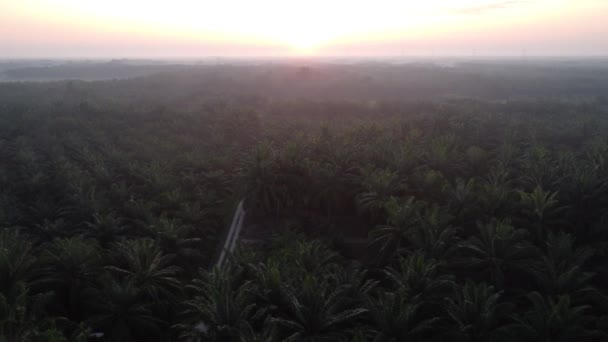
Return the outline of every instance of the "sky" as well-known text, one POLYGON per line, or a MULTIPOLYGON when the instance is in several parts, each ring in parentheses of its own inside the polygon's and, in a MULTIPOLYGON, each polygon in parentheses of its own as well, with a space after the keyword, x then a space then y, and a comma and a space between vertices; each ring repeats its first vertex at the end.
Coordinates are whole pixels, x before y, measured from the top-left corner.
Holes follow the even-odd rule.
POLYGON ((608 0, 367 0, 309 0, 303 1, 275 0, 0 0, 0 58, 179 58, 225 56, 517 56, 608 56, 608 0))

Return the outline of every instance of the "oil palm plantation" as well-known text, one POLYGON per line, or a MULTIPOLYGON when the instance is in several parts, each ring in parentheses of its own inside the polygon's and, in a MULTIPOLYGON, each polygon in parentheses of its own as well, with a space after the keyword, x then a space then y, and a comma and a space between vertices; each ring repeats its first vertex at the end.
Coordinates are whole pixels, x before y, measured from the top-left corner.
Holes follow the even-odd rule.
POLYGON ((446 299, 446 306, 445 308, 450 325, 446 332, 448 338, 457 341, 469 341, 473 342, 490 341, 505 341, 509 340, 509 316, 514 308, 511 303, 502 301, 502 292, 496 292, 494 288, 483 283, 479 284, 468 281, 461 288, 457 289, 453 296, 446 299))
POLYGON ((414 197, 410 197, 405 200, 400 200, 396 198, 391 198, 386 204, 386 208, 388 215, 387 224, 379 226, 370 232, 370 240, 369 245, 377 254, 379 260, 387 260, 401 252, 405 242, 410 234, 412 229, 418 224, 420 224, 420 213, 424 205, 424 203, 415 199, 414 197))
POLYGON ((131 284, 151 299, 158 301, 166 300, 178 294, 181 284, 178 278, 181 269, 172 263, 174 255, 164 255, 154 241, 146 239, 140 239, 138 240, 129 240, 118 243, 115 247, 115 263, 105 268, 131 284))
POLYGON ((152 307, 153 303, 148 300, 142 290, 137 287, 133 281, 127 280, 119 280, 108 277, 95 294, 96 301, 91 305, 93 314, 88 321, 93 328, 93 332, 114 341, 121 342, 145 340, 154 341, 162 341, 161 329, 166 323, 162 321, 153 314, 152 307))
POLYGON ((368 333, 371 337, 373 341, 384 342, 413 341, 423 341, 431 335, 432 329, 438 327, 440 322, 440 316, 425 316, 422 312, 420 303, 411 301, 405 292, 387 292, 381 291, 377 295, 372 297, 367 301, 366 306, 372 324, 368 333))
POLYGON ((520 317, 516 317, 517 322, 513 327, 520 339, 527 341, 554 341, 558 342, 575 341, 591 341, 605 338, 600 332, 594 329, 594 317, 590 315, 591 307, 587 305, 575 305, 568 295, 564 295, 556 297, 547 297, 537 292, 532 292, 526 296, 531 305, 529 310, 520 317))
POLYGON ((256 290, 252 282, 244 279, 242 269, 236 265, 222 269, 215 269, 210 272, 202 272, 199 277, 195 278, 188 287, 192 295, 184 303, 183 322, 176 326, 181 332, 181 337, 200 338, 211 341, 242 341, 244 337, 251 333, 251 324, 256 314, 256 305, 253 300, 256 290))
POLYGON ((478 223, 478 234, 471 237, 460 244, 462 258, 460 263, 468 272, 481 271, 490 279, 495 286, 502 289, 505 285, 507 279, 506 275, 517 275, 517 273, 525 271, 535 256, 538 254, 535 248, 527 239, 527 231, 513 227, 508 223, 503 221, 493 220, 486 224, 478 223))
POLYGON ((326 280, 322 280, 313 275, 305 275, 300 286, 287 287, 283 288, 284 310, 280 314, 273 318, 273 322, 277 324, 280 330, 285 335, 284 341, 319 342, 340 340, 348 337, 347 328, 367 311, 360 307, 346 308, 342 305, 345 299, 343 287, 337 287, 326 280))
POLYGON ((442 273, 442 264, 433 259, 427 259, 422 255, 414 254, 404 258, 400 258, 397 262, 397 268, 389 267, 386 270, 386 274, 393 283, 395 291, 405 294, 410 302, 418 304, 431 304, 451 293, 455 284, 452 275, 442 273))
POLYGON ((86 304, 91 302, 90 294, 90 290, 96 284, 97 275, 101 272, 102 258, 99 248, 94 242, 85 240, 79 237, 74 237, 65 239, 55 240, 52 245, 47 250, 46 254, 43 258, 48 265, 48 278, 55 292, 55 300, 59 305, 61 314, 75 321, 85 316, 86 311, 86 304))

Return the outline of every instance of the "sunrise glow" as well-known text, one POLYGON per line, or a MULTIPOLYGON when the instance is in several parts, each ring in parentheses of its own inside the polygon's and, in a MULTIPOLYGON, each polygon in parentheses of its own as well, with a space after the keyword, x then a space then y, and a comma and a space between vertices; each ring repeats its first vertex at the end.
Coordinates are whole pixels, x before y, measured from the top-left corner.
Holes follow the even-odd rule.
POLYGON ((548 53, 565 47, 558 38, 562 34, 580 37, 578 51, 600 54, 608 33, 605 21, 608 11, 608 2, 601 0, 512 0, 364 1, 283 1, 277 0, 243 1, 235 0, 217 1, 178 0, 169 1, 131 0, 2 0, 0 4, 0 42, 8 52, 15 55, 40 53, 59 46, 74 55, 103 54, 108 50, 123 48, 126 54, 135 55, 148 53, 174 55, 235 54, 324 54, 356 52, 358 46, 365 46, 366 53, 423 53, 431 50, 466 51, 473 49, 495 53, 533 49, 548 53))

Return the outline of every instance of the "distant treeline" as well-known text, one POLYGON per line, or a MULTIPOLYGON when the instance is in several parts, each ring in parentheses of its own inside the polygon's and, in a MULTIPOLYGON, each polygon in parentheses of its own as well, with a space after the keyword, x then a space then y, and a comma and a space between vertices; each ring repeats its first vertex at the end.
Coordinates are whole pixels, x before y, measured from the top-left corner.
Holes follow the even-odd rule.
MULTIPOLYGON (((546 98, 577 102, 591 101, 600 97, 605 99, 608 88, 608 62, 582 63, 571 63, 548 60, 532 62, 479 62, 457 63, 449 67, 431 63, 390 64, 382 63, 335 64, 284 60, 273 63, 230 65, 174 65, 130 63, 117 61, 107 63, 81 62, 44 67, 25 67, 7 70, 3 73, 10 80, 79 80, 118 79, 149 76, 147 86, 161 85, 162 97, 174 95, 173 90, 207 96, 245 94, 277 99, 292 98, 335 100, 425 100, 454 97, 477 98, 488 100, 513 100, 546 98)), ((130 85, 128 80, 119 85, 111 84, 118 93, 130 85)))
POLYGON ((73 62, 65 64, 58 64, 46 66, 26 66, 15 68, 8 68, 1 73, 3 76, 0 81, 50 81, 67 80, 65 79, 92 81, 96 80, 117 79, 131 78, 154 74, 161 72, 175 70, 182 68, 184 66, 172 65, 151 65, 129 64, 118 61, 105 63, 91 62, 73 62))

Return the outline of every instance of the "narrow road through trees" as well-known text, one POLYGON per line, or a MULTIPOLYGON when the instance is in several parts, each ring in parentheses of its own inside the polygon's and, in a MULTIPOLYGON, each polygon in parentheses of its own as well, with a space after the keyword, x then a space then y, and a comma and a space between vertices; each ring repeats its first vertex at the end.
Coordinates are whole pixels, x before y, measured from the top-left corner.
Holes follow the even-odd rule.
POLYGON ((232 222, 225 240, 222 246, 222 249, 219 256, 215 266, 221 268, 225 262, 229 254, 234 252, 237 243, 241 232, 245 216, 244 204, 244 200, 241 200, 238 205, 235 211, 232 222))

